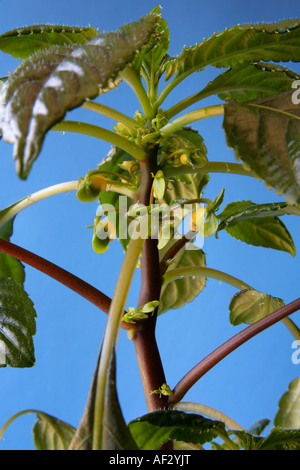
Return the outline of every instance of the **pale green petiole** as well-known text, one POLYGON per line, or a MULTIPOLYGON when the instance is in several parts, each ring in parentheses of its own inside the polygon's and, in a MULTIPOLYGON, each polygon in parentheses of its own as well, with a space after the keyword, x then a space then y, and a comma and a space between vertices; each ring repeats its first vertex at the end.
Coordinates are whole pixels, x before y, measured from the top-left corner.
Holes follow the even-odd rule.
POLYGON ((0 227, 13 218, 20 212, 33 204, 49 197, 70 191, 77 190, 79 182, 77 179, 76 181, 72 181, 61 183, 45 188, 25 197, 25 198, 0 211, 0 227))
POLYGON ((170 122, 160 129, 161 136, 166 137, 191 123, 205 118, 217 116, 224 114, 224 105, 220 104, 221 105, 215 105, 203 108, 190 112, 179 117, 170 122))
POLYGON ((244 431, 242 427, 232 419, 223 413, 215 409, 205 405, 197 403, 189 402, 180 402, 172 405, 172 409, 183 411, 189 413, 194 413, 198 414, 203 415, 211 419, 224 422, 226 427, 231 430, 235 430, 244 431))
POLYGON ((132 280, 144 241, 142 238, 130 240, 118 278, 110 308, 102 345, 101 354, 97 378, 94 418, 93 433, 93 450, 101 450, 102 446, 104 408, 105 394, 107 379, 107 373, 112 352, 115 347, 121 321, 123 315, 128 294, 132 280))
POLYGON ((183 267, 181 268, 177 268, 166 272, 163 277, 166 284, 170 282, 174 281, 183 277, 188 277, 199 276, 212 278, 231 285, 236 288, 240 290, 247 289, 247 288, 251 289, 251 286, 250 286, 239 279, 221 271, 215 269, 204 267, 183 267))
MULTIPOLYGON (((212 278, 228 284, 240 290, 249 289, 254 289, 252 287, 241 280, 228 274, 221 271, 210 268, 204 267, 184 267, 180 268, 176 268, 166 272, 163 277, 164 284, 166 284, 184 277, 194 277, 199 276, 212 278)), ((282 321, 296 340, 300 340, 300 330, 288 316, 282 321)))
POLYGON ((83 103, 82 107, 88 110, 90 110, 107 117, 118 122, 120 122, 127 126, 131 128, 136 128, 137 124, 135 120, 124 114, 112 108, 97 102, 88 99, 83 103))
POLYGON ((120 72, 121 78, 132 88, 136 95, 141 105, 146 118, 151 119, 154 117, 154 112, 148 96, 140 78, 132 68, 133 67, 127 67, 124 71, 120 72))
POLYGON ((68 132, 72 132, 89 136, 103 140, 112 144, 126 151, 136 159, 141 161, 145 159, 147 155, 145 151, 127 139, 119 135, 114 132, 101 127, 97 126, 87 123, 75 121, 70 121, 64 120, 57 124, 50 129, 53 131, 68 132))
POLYGON ((207 162, 201 167, 194 167, 186 165, 179 167, 165 167, 163 171, 165 178, 188 174, 203 173, 223 173, 236 175, 249 176, 254 177, 254 174, 250 170, 246 169, 243 165, 238 163, 222 162, 207 162))
MULTIPOLYGON (((13 218, 19 213, 30 206, 47 198, 56 195, 63 193, 67 193, 71 191, 76 191, 80 182, 81 181, 77 180, 57 184, 43 189, 36 192, 1 210, 0 211, 0 227, 13 218)), ((120 186, 116 184, 108 184, 107 190, 116 192, 123 195, 133 199, 133 192, 125 186, 120 186)))

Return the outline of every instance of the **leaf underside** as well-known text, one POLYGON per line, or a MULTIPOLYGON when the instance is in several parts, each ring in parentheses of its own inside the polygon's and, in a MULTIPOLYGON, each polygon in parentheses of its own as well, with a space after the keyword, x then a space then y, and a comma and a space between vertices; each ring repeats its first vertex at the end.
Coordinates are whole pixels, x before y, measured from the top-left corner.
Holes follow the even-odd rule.
POLYGON ((42 412, 36 411, 37 420, 33 428, 34 442, 35 446, 37 450, 48 451, 55 451, 68 450, 68 448, 76 430, 70 425, 52 416, 42 412))
POLYGON ((202 97, 217 94, 220 99, 227 101, 233 99, 241 103, 256 99, 260 97, 274 95, 291 90, 293 82, 299 79, 299 75, 292 71, 282 66, 266 63, 259 62, 247 64, 243 63, 234 65, 224 72, 219 75, 204 88, 199 94, 198 99, 202 97))
MULTIPOLYGON (((203 290, 206 284, 206 278, 198 276, 194 279, 191 277, 185 277, 181 279, 178 279, 162 286, 159 308, 158 313, 161 314, 172 309, 177 309, 194 300, 197 295, 203 290)), ((205 253, 200 249, 195 249, 188 250, 185 245, 180 251, 174 260, 169 265, 167 270, 170 270, 181 267, 206 267, 205 253)))
POLYGON ((53 25, 48 25, 42 24, 28 27, 22 27, 12 30, 0 35, 0 50, 11 55, 15 58, 20 58, 23 60, 38 50, 47 48, 52 45, 75 44, 82 44, 89 41, 100 34, 98 31, 91 27, 76 27, 53 25))
MULTIPOLYGON (((0 252, 0 276, 10 278, 16 282, 23 285, 25 278, 25 269, 22 263, 18 260, 7 254, 3 252, 0 252)), ((11 236, 13 232, 13 225, 14 219, 9 221, 4 224, 1 224, 1 217, 5 215, 5 214, 9 208, 0 211, 0 237, 5 240, 9 241, 11 236)))
POLYGON ((64 118, 66 112, 81 105, 86 98, 92 99, 98 96, 100 91, 114 86, 119 80, 119 72, 127 66, 133 59, 136 53, 144 46, 152 46, 150 39, 156 25, 157 15, 150 14, 138 21, 124 26, 116 32, 101 34, 87 43, 80 45, 71 45, 53 46, 45 50, 39 51, 21 64, 2 87, 0 93, 0 126, 5 140, 14 144, 14 157, 19 176, 24 179, 28 176, 30 170, 41 149, 46 132, 55 124, 64 118))
POLYGON ((4 367, 8 366, 15 367, 32 367, 35 362, 33 338, 36 332, 35 319, 36 315, 33 304, 24 290, 21 285, 8 278, 0 277, 0 367, 4 367))
POLYGON ((273 188, 280 195, 284 194, 289 204, 300 204, 300 107, 292 102, 292 91, 281 94, 257 99, 244 104, 233 101, 225 105, 224 128, 228 145, 233 148, 237 159, 242 161, 259 179, 263 179, 268 188, 273 188))
MULTIPOLYGON (((116 386, 116 363, 115 352, 113 349, 107 373, 108 378, 106 384, 103 422, 102 423, 103 428, 102 439, 102 446, 101 450, 136 450, 136 445, 128 428, 124 420, 118 398, 116 386)), ((96 393, 97 376, 100 359, 100 354, 92 381, 85 409, 79 425, 69 447, 69 450, 92 450, 92 441, 95 405, 96 393)))

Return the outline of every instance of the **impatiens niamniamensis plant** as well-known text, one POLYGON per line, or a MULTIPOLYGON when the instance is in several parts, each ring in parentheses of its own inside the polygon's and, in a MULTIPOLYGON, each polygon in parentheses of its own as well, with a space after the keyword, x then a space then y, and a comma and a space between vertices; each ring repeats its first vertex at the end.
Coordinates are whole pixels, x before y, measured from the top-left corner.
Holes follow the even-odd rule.
POLYGON ((267 436, 262 435, 269 421, 263 419, 250 429, 245 429, 223 413, 202 404, 181 401, 192 386, 225 357, 255 335, 282 320, 296 341, 300 341, 300 330, 290 316, 300 308, 300 298, 286 305, 281 299, 261 291, 230 274, 206 265, 206 255, 196 240, 212 237, 219 243, 222 231, 248 244, 286 252, 295 257, 296 250, 292 237, 281 218, 285 215, 300 216, 300 76, 279 63, 300 62, 300 20, 286 20, 278 23, 234 26, 192 47, 185 48, 175 57, 169 55, 169 34, 167 24, 158 7, 139 20, 125 25, 115 32, 102 33, 90 27, 86 28, 39 25, 9 31, 0 36, 0 50, 22 60, 13 74, 0 79, 0 126, 2 139, 12 144, 17 175, 26 180, 42 149, 47 132, 54 131, 77 133, 106 141, 112 145, 109 155, 92 170, 77 180, 64 182, 38 191, 0 211, 0 366, 31 367, 35 364, 34 342, 36 313, 33 303, 24 289, 25 264, 32 266, 72 289, 107 314, 107 322, 86 405, 77 429, 44 411, 30 410, 21 411, 2 426, 1 435, 16 417, 27 412, 36 412, 37 421, 34 427, 34 440, 37 450, 115 450, 202 449, 209 444, 213 449, 258 450, 300 449, 300 378, 293 381, 281 399, 273 427, 267 436), (64 269, 10 242, 15 218, 20 211, 48 197, 76 190, 78 204, 99 201, 99 207, 91 226, 91 248, 101 257, 117 239, 123 246, 124 257, 112 298, 64 269), (193 301, 205 287, 207 278, 217 279, 238 289, 229 304, 230 322, 234 325, 247 324, 245 328, 199 362, 174 386, 168 383, 155 337, 156 325, 160 315, 193 301), (124 421, 116 386, 117 340, 123 329, 135 346, 148 413, 128 423, 124 421), (249 200, 234 201, 223 207, 225 187, 211 200, 204 195, 213 173, 241 175, 261 180, 284 200, 264 204, 249 200), (198 120, 222 115, 227 145, 233 149, 237 163, 211 160, 201 135, 192 127, 198 120), (141 108, 130 116, 101 103, 101 94, 114 89, 123 80, 136 94, 141 108), (200 72, 208 67, 216 68, 221 73, 197 92, 167 108, 166 100, 170 95, 176 98, 176 88, 192 74, 200 72), (111 129, 64 118, 66 114, 79 106, 112 119, 111 129), (136 269, 140 272, 140 291, 135 305, 127 307, 127 298, 136 269), (216 105, 200 106, 206 97, 216 97, 216 105), (186 220, 189 228, 183 233, 182 228, 186 220))

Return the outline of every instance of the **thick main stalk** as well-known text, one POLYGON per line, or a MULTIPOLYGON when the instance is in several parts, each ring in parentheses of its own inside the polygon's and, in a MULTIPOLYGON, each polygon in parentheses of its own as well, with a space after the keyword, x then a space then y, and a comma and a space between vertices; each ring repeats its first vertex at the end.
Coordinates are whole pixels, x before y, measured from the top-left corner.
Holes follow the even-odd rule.
MULTIPOLYGON (((162 384, 166 382, 163 368, 155 336, 155 331, 157 312, 156 311, 146 319, 140 320, 136 323, 136 328, 133 340, 135 348, 143 385, 147 406, 149 412, 167 407, 167 397, 150 393, 161 388, 162 384)), ((144 243, 141 261, 141 288, 138 303, 138 307, 154 300, 159 300, 162 282, 160 271, 158 248, 157 247, 157 239, 153 238, 147 238, 144 243)), ((141 178, 140 191, 137 195, 136 199, 142 204, 147 206, 149 203, 153 179, 152 174, 156 173, 156 155, 150 155, 145 161, 140 163, 141 173, 141 178)))

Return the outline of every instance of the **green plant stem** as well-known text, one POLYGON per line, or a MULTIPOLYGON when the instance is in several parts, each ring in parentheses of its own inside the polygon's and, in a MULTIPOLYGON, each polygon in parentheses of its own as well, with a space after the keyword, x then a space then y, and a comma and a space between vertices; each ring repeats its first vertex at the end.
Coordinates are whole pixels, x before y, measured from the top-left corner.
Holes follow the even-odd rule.
POLYGON ((224 114, 224 105, 220 104, 202 108, 183 115, 174 120, 170 122, 160 129, 161 136, 165 138, 166 137, 182 128, 187 125, 191 123, 205 118, 217 116, 224 114))
POLYGON ((190 96, 177 103, 166 111, 167 114, 170 119, 184 110, 202 99, 206 98, 207 96, 211 96, 211 94, 216 94, 215 92, 213 93, 203 93, 203 90, 190 96))
POLYGON ((254 174, 249 170, 245 168, 242 164, 226 162, 209 162, 201 167, 194 167, 185 165, 177 168, 173 167, 165 167, 163 171, 166 178, 188 174, 205 173, 222 173, 235 175, 248 176, 254 177, 254 174))
POLYGON ((188 277, 199 276, 212 278, 231 285, 236 288, 241 290, 252 287, 250 286, 239 279, 221 271, 215 269, 204 267, 181 267, 183 268, 178 268, 168 271, 166 271, 163 277, 166 284, 170 282, 174 281, 182 277, 188 277))
POLYGON ((5 214, 1 217, 0 222, 0 226, 1 226, 16 216, 20 212, 35 203, 52 196, 66 192, 72 191, 77 189, 79 181, 77 180, 57 184, 43 189, 36 192, 28 196, 14 204, 5 209, 5 214))
POLYGON ((105 394, 107 379, 107 372, 112 351, 115 346, 122 317, 125 309, 125 305, 135 269, 140 255, 144 240, 140 238, 136 239, 131 239, 127 249, 117 282, 113 298, 110 307, 105 331, 103 340, 100 361, 97 378, 93 431, 93 450, 101 450, 102 446, 103 425, 103 421, 105 394))
POLYGON ((232 441, 231 440, 227 435, 225 435, 227 434, 217 430, 215 430, 213 431, 216 436, 221 438, 227 446, 229 450, 239 450, 239 446, 232 441))
POLYGON ((72 132, 82 134, 100 139, 110 143, 126 151, 136 159, 141 161, 146 158, 146 154, 144 150, 136 145, 132 142, 125 138, 113 132, 101 127, 86 123, 82 122, 74 121, 70 121, 64 120, 57 124, 50 129, 53 131, 68 132, 72 132))
POLYGON ((153 119, 154 115, 153 109, 150 100, 140 78, 133 69, 132 67, 128 66, 124 71, 120 72, 120 75, 124 80, 133 90, 138 98, 141 105, 146 118, 149 119, 153 119))
POLYGON ((171 408, 176 410, 183 411, 189 413, 194 413, 198 414, 203 415, 211 419, 224 422, 226 427, 231 430, 235 430, 244 431, 244 429, 237 423, 229 417, 223 413, 215 409, 205 405, 197 403, 187 402, 181 402, 173 405, 171 408))
MULTIPOLYGON (((222 93, 229 93, 236 91, 245 91, 245 84, 240 84, 225 86, 214 87, 213 89, 204 89, 188 97, 177 103, 166 111, 170 119, 182 111, 199 101, 204 99, 213 95, 218 95, 222 93)), ((269 93, 270 90, 268 86, 259 86, 255 84, 251 85, 247 84, 247 90, 258 91, 264 93, 269 93)))
POLYGON ((300 297, 298 299, 270 314, 241 331, 227 341, 207 356, 188 372, 179 382, 174 388, 173 395, 169 397, 169 403, 176 403, 180 401, 194 384, 217 364, 233 351, 256 335, 300 309, 300 297))
POLYGON ((170 93, 185 77, 186 76, 188 76, 188 74, 182 74, 178 77, 175 76, 166 86, 161 92, 156 101, 155 105, 156 109, 158 109, 170 93))
POLYGON ((90 100, 87 99, 82 106, 84 108, 105 116, 115 121, 120 122, 127 126, 131 128, 136 128, 137 124, 135 120, 124 114, 112 108, 97 102, 90 100))

